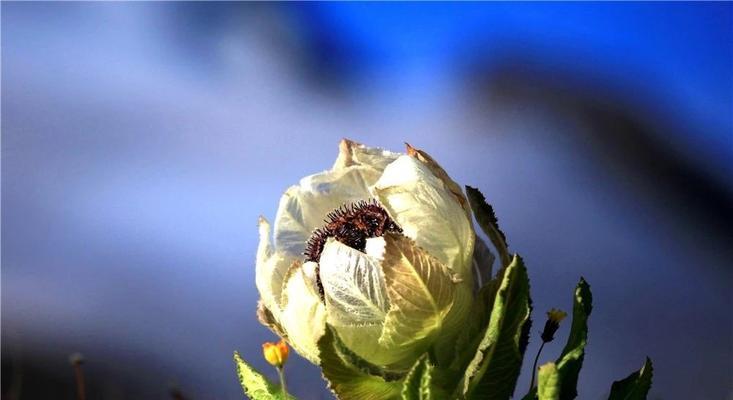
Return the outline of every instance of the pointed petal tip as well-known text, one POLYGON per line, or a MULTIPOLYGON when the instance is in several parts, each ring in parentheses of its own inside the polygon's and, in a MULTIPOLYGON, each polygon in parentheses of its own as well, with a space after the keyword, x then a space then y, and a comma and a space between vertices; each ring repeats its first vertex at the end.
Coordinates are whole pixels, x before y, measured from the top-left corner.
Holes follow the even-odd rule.
POLYGON ((356 145, 357 146, 360 144, 350 139, 344 137, 340 140, 339 145, 339 147, 342 148, 348 148, 356 145))
POLYGON ((336 161, 332 169, 338 169, 345 168, 354 164, 353 155, 353 148, 359 146, 359 144, 351 140, 346 138, 342 138, 339 143, 339 153, 337 157, 336 161))
POLYGON ((339 143, 339 152, 342 153, 348 153, 350 152, 350 148, 354 145, 354 142, 346 138, 342 138, 339 143))

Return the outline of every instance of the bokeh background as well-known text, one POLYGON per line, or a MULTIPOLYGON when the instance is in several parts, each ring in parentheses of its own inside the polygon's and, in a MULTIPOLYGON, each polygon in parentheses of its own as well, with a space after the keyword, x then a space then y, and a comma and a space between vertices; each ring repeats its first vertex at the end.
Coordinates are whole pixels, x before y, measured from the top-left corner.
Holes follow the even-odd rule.
MULTIPOLYGON (((529 266, 537 323, 549 307, 571 308, 572 289, 581 274, 591 283, 595 302, 586 360, 579 384, 580 399, 604 399, 612 382, 640 367, 647 354, 656 362, 651 399, 733 399, 733 8, 731 3, 358 4, 130 3, 2 3, 2 399, 74 398, 74 384, 68 354, 83 352, 90 399, 164 399, 174 384, 190 399, 242 399, 231 359, 234 349, 274 377, 260 355, 261 342, 275 338, 255 319, 254 257, 258 214, 273 218, 281 192, 301 177, 331 167, 341 137, 400 151, 406 141, 429 152, 460 182, 480 187, 494 206, 512 249, 523 254, 529 266)), ((291 390, 303 399, 330 399, 317 370, 295 356, 286 369, 291 390)), ((528 355, 516 393, 526 393, 531 367, 528 355)), ((544 361, 558 356, 563 338, 545 348, 544 361)), ((539 343, 535 334, 527 353, 533 355, 539 343)))

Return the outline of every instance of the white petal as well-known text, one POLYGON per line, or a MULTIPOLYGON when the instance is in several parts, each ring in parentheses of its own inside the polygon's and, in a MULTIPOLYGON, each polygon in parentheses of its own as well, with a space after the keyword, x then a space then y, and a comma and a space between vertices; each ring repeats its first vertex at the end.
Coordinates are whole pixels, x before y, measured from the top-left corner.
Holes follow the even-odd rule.
MULTIPOLYGON (((349 349, 362 358, 375 365, 388 366, 398 361, 402 354, 386 348, 378 342, 382 333, 385 318, 389 309, 389 302, 383 272, 377 260, 366 254, 330 239, 325 246, 320 259, 320 275, 323 286, 326 303, 327 321, 337 332, 340 338, 349 349)), ((380 251, 378 241, 372 241, 371 247, 380 251)), ((384 247, 384 239, 379 238, 381 242, 384 247)))
POLYGON ((298 185, 290 187, 281 198, 275 222, 275 246, 278 250, 293 256, 301 256, 307 241, 314 230, 322 226, 327 214, 340 206, 361 200, 369 199, 371 195, 368 189, 379 177, 379 173, 371 167, 353 166, 335 171, 328 171, 303 178, 298 185))
POLYGON ((386 247, 386 242, 384 237, 375 237, 371 238, 367 238, 364 252, 371 257, 379 262, 381 262, 384 258, 386 247))
POLYGON ((318 275, 318 263, 309 261, 302 264, 302 269, 303 273, 306 283, 311 290, 313 294, 320 296, 317 285, 318 275))
POLYGON ((282 307, 280 322, 286 332, 290 345, 301 355, 314 363, 318 364, 318 353, 317 342, 325 331, 325 308, 317 293, 315 293, 311 284, 300 265, 297 265, 288 272, 285 285, 283 290, 282 307))
POLYGON ((260 217, 259 222, 259 232, 260 240, 257 251, 255 277, 256 285, 263 303, 277 320, 280 310, 280 301, 283 282, 284 277, 288 269, 297 259, 285 256, 281 253, 275 252, 271 244, 270 233, 270 226, 268 222, 264 217, 260 217))
POLYGON ((444 183, 445 187, 453 194, 455 198, 464 209, 470 221, 471 218, 471 210, 467 200, 460 186, 456 182, 451 179, 447 173, 430 155, 423 151, 415 148, 408 144, 406 144, 408 155, 416 159, 428 167, 431 172, 444 183))
POLYGON ((325 246, 320 259, 320 275, 324 291, 328 312, 328 322, 334 326, 347 325, 381 325, 389 306, 384 280, 379 266, 376 261, 364 253, 349 247, 333 239, 329 239, 325 246))
POLYGON ((404 231, 405 235, 415 240, 417 244, 439 260, 447 267, 468 281, 472 280, 470 271, 475 235, 470 221, 463 207, 441 179, 435 176, 427 165, 412 157, 404 155, 389 165, 371 190, 375 196, 404 231))
POLYGON ((386 167, 389 164, 398 158, 401 154, 391 152, 380 148, 368 147, 362 144, 343 138, 339 145, 339 154, 332 170, 337 170, 356 165, 368 166, 373 168, 381 173, 386 167))
POLYGON ((270 225, 268 221, 262 216, 260 216, 258 222, 259 242, 257 250, 257 261, 265 260, 271 256, 272 250, 271 242, 270 237, 270 225))

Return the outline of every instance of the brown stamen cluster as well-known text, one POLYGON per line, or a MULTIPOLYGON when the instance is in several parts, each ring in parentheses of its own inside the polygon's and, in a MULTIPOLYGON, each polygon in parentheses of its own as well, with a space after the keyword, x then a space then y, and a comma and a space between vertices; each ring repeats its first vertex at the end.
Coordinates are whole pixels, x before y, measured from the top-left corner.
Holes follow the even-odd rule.
POLYGON ((340 207, 327 215, 324 226, 314 231, 307 243, 304 254, 307 261, 319 262, 322 251, 328 238, 332 237, 342 243, 357 250, 364 251, 367 238, 379 237, 389 232, 401 233, 402 229, 393 221, 382 206, 374 200, 369 201, 361 201, 340 207))
MULTIPOLYGON (((314 231, 307 243, 304 253, 306 261, 318 262, 327 240, 331 237, 348 246, 360 251, 365 251, 367 238, 379 237, 389 232, 401 233, 402 229, 392 220, 384 208, 374 200, 370 201, 361 201, 343 206, 329 213, 324 221, 326 225, 314 231)), ((316 283, 322 300, 324 297, 324 291, 320 276, 320 268, 316 267, 316 283)))

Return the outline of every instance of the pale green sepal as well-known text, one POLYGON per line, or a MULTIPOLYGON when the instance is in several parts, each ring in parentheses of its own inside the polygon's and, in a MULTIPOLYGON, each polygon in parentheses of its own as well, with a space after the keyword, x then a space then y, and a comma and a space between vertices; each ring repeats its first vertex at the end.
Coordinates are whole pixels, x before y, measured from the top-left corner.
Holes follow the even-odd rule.
POLYGON ((450 365, 450 370, 460 372, 461 375, 475 355, 479 344, 482 340, 488 326, 496 293, 502 283, 504 270, 501 270, 501 276, 495 278, 484 285, 475 296, 469 315, 472 316, 466 322, 463 328, 457 338, 454 345, 454 357, 450 365))
POLYGON ((271 382, 264 376, 244 361, 241 357, 238 352, 234 352, 234 357, 239 381, 243 389, 245 395, 252 400, 295 400, 295 397, 289 395, 282 392, 281 387, 271 382))
MULTIPOLYGON (((384 258, 382 265, 390 306, 379 341, 379 344, 389 351, 399 355, 401 359, 410 361, 404 368, 408 369, 436 338, 436 334, 442 330, 456 330, 457 326, 447 327, 443 325, 448 313, 451 312, 458 282, 452 273, 437 259, 418 246, 410 239, 403 235, 390 233, 384 236, 386 244, 384 258)), ((465 310, 453 310, 462 314, 468 311, 467 306, 465 310)))
POLYGON ((647 357, 644 366, 638 371, 636 371, 622 380, 616 381, 612 384, 609 400, 645 400, 652 384, 653 368, 651 360, 647 357))
POLYGON ((473 358, 467 367, 457 390, 458 397, 474 399, 509 399, 513 393, 520 370, 530 321, 531 302, 529 296, 529 282, 526 269, 521 258, 515 255, 509 266, 503 271, 501 284, 495 296, 488 326, 473 358))
POLYGON ((464 331, 469 321, 473 319, 471 312, 472 304, 474 300, 473 288, 460 284, 455 285, 453 304, 449 312, 446 316, 443 322, 443 327, 438 333, 432 348, 435 364, 447 368, 449 368, 456 355, 455 351, 457 339, 464 331))
POLYGON ((574 295, 573 315, 571 328, 568 340, 560 356, 556 362, 561 381, 560 400, 569 400, 574 399, 577 395, 577 383, 579 374, 584 358, 584 349, 587 343, 588 325, 588 318, 592 310, 592 295, 588 284, 582 276, 576 288, 574 295))
POLYGON ((550 362, 539 367, 537 395, 539 400, 560 400, 560 376, 557 367, 555 363, 550 362))
POLYGON ((370 374, 366 369, 373 368, 367 364, 356 366, 349 362, 353 355, 344 352, 345 347, 339 344, 339 340, 334 331, 331 327, 327 327, 325 333, 318 342, 321 369, 324 377, 328 383, 328 387, 339 400, 393 400, 400 399, 402 384, 399 380, 389 380, 382 376, 370 374))

